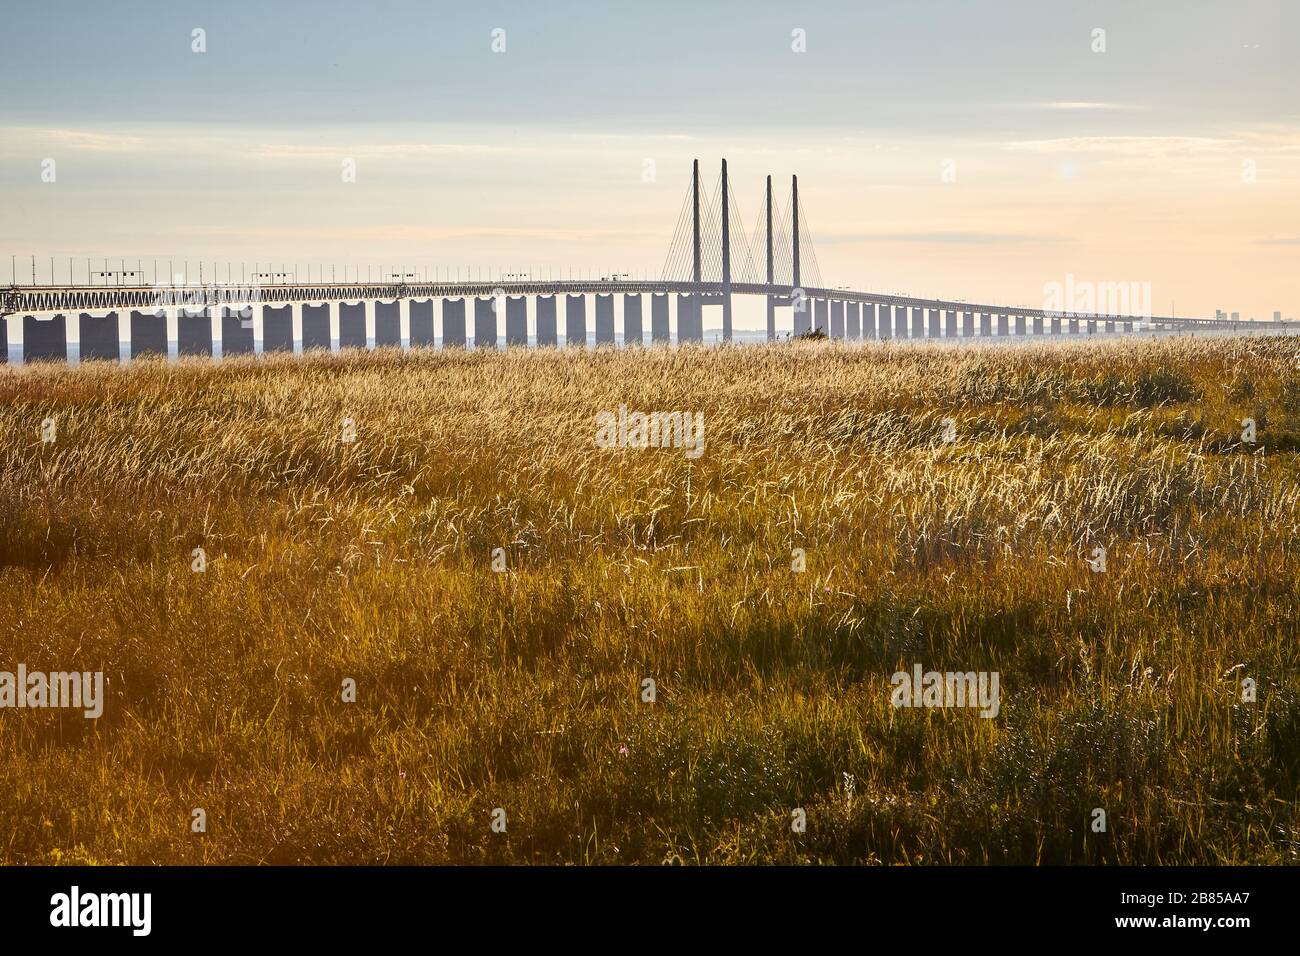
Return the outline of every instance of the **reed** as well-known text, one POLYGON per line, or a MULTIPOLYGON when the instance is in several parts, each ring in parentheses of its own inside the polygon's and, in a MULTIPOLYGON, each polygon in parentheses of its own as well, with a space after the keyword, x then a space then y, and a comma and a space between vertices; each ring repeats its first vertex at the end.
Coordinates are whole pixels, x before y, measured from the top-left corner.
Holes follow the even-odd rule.
POLYGON ((1282 863, 1300 858, 1300 568, 1294 551, 1300 514, 1300 348, 1293 339, 1195 339, 1007 347, 810 343, 748 347, 381 353, 0 369, 0 669, 104 671, 108 699, 98 721, 62 710, 0 710, 0 859, 12 863, 991 863, 1282 863), (918 664, 941 671, 998 671, 1002 706, 993 720, 966 709, 894 709, 889 678, 918 664), (703 412, 706 451, 596 447, 596 415, 620 408, 703 412), (193 809, 206 810, 207 833, 191 832, 193 809), (1240 439, 1246 417, 1256 420, 1257 443, 1240 439), (1107 832, 1092 831, 1093 809, 1106 810, 1107 832), (1089 567, 1096 547, 1106 548, 1106 572, 1089 567), (1242 701, 1243 678, 1257 682, 1257 701, 1242 701), (506 810, 506 832, 492 831, 493 808, 506 810), (341 700, 344 679, 356 681, 356 703, 341 700), (191 571, 194 548, 208 556, 204 573, 191 571))

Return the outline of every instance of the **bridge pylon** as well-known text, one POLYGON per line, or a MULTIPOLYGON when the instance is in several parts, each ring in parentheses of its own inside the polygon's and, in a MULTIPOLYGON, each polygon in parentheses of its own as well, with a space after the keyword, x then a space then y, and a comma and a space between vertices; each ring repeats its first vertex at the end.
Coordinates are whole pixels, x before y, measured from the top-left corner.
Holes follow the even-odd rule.
MULTIPOLYGON (((774 266, 772 187, 772 178, 770 174, 766 178, 765 212, 766 220, 766 283, 770 290, 775 281, 774 266)), ((769 291, 766 297, 767 315, 767 341, 774 341, 776 337, 775 312, 776 303, 774 295, 769 291)))
POLYGON ((723 341, 732 341, 732 280, 730 254, 730 222, 729 218, 730 196, 728 178, 727 160, 723 158, 721 162, 721 263, 723 326, 723 341))
POLYGON ((693 281, 697 286, 701 281, 702 274, 701 265, 701 234, 699 162, 697 158, 693 162, 692 187, 692 213, 693 229, 692 238, 693 260, 693 281))

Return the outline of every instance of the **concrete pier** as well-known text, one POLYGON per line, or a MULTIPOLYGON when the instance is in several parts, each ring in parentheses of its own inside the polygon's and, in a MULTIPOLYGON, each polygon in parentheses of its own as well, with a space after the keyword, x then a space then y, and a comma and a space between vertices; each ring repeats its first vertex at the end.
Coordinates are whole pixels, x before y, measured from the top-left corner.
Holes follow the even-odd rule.
POLYGON ((944 327, 944 335, 949 338, 956 338, 958 326, 957 320, 958 314, 956 310, 940 310, 944 327))
POLYGON ((803 309, 799 310, 797 302, 792 310, 792 329, 795 336, 804 335, 812 329, 813 305, 806 297, 803 301, 803 309))
POLYGON ((667 294, 653 293, 651 297, 651 339, 653 343, 667 343, 671 341, 669 298, 667 294))
MULTIPOLYGON (((698 343, 704 343, 704 301, 699 295, 691 295, 688 313, 690 321, 689 336, 687 341, 698 343)), ((679 342, 682 340, 679 329, 679 342)))
POLYGON ((262 354, 287 353, 295 353, 294 306, 290 305, 277 306, 263 306, 261 345, 262 354))
POLYGON ((189 313, 182 309, 177 316, 177 353, 182 356, 212 356, 214 352, 211 321, 204 312, 189 313))
POLYGON ((643 344, 643 338, 642 296, 637 294, 625 294, 623 300, 624 344, 643 344))
POLYGON ((941 321, 940 310, 932 308, 927 309, 928 329, 928 336, 935 339, 939 338, 941 334, 941 321))
POLYGON ((554 346, 558 345, 557 300, 555 296, 539 296, 536 301, 536 345, 541 346, 554 346))
POLYGON ((222 355, 254 355, 254 333, 252 315, 248 307, 235 307, 222 308, 221 327, 222 355))
POLYGON ((305 303, 298 307, 300 327, 300 349, 304 352, 312 349, 329 351, 337 346, 337 337, 332 327, 338 328, 337 321, 331 322, 331 312, 337 316, 338 306, 331 307, 327 304, 311 305, 305 303))
MULTIPOLYGON (((102 360, 119 361, 121 336, 119 332, 120 314, 114 313, 98 316, 80 312, 77 316, 79 355, 81 361, 102 360)), ((132 343, 136 339, 132 336, 132 343)))
POLYGON ((815 299, 813 302, 813 330, 825 334, 829 334, 828 319, 828 303, 826 299, 815 299))
POLYGON ((436 342, 434 316, 435 306, 432 298, 422 301, 415 301, 411 303, 409 337, 410 347, 433 347, 436 342))
POLYGON ((845 303, 840 300, 832 300, 830 304, 830 334, 832 338, 841 339, 845 338, 846 334, 845 323, 845 303))
POLYGON ((526 347, 529 342, 527 322, 527 298, 522 296, 506 298, 505 334, 507 347, 526 347))
POLYGON ((900 306, 893 306, 894 324, 894 337, 900 339, 904 339, 908 338, 908 330, 907 311, 906 307, 900 306))
POLYGON ((616 344, 614 305, 614 298, 612 294, 597 294, 595 298, 595 342, 596 346, 605 345, 612 345, 616 344))
POLYGON ((585 347, 587 343, 586 309, 586 295, 565 295, 565 322, 566 346, 572 346, 585 347))
POLYGON ((498 344, 497 319, 496 311, 497 307, 497 301, 495 297, 475 297, 474 302, 474 320, 473 327, 474 331, 473 340, 475 348, 497 349, 498 344))
MULTIPOLYGON (((128 311, 129 343, 131 358, 149 356, 165 357, 170 355, 170 344, 168 336, 168 315, 166 309, 153 312, 128 311)), ((82 344, 82 356, 85 357, 85 336, 83 327, 82 344)))
POLYGON ((1008 336, 1010 332, 1010 327, 1009 316, 1005 313, 999 313, 997 316, 997 334, 1000 336, 1008 336))
POLYGON ((374 326, 373 347, 377 348, 390 347, 400 347, 402 341, 400 317, 400 301, 381 302, 377 300, 374 304, 374 326))
POLYGON ((442 348, 467 348, 466 311, 466 302, 464 298, 458 299, 444 299, 442 311, 443 324, 442 333, 442 348))
POLYGON ((921 339, 925 337, 925 324, 924 309, 921 307, 909 307, 909 310, 911 322, 910 337, 914 339, 921 339))
POLYGON ((56 360, 62 362, 67 361, 67 317, 62 314, 43 313, 39 315, 26 315, 23 320, 23 362, 56 360))
POLYGON ((677 296, 677 340, 678 344, 687 343, 701 343, 703 339, 703 311, 699 297, 693 294, 677 296))
POLYGON ((349 303, 339 303, 336 310, 338 315, 338 346, 340 350, 350 348, 367 348, 369 341, 367 326, 367 314, 371 310, 363 309, 357 304, 349 303))

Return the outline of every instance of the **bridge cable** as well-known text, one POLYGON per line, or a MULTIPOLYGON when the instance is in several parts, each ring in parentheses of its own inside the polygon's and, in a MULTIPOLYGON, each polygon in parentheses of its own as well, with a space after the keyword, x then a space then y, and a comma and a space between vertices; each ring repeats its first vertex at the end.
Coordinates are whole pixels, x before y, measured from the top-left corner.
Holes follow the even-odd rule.
POLYGON ((689 182, 687 188, 664 266, 663 281, 681 281, 683 277, 682 269, 684 264, 689 268, 690 249, 691 185, 689 182))
POLYGON ((812 238, 812 233, 804 203, 800 202, 799 206, 801 267, 806 265, 810 268, 801 268, 801 272, 805 272, 813 279, 812 283, 804 283, 805 287, 825 288, 824 283, 820 270, 812 238))

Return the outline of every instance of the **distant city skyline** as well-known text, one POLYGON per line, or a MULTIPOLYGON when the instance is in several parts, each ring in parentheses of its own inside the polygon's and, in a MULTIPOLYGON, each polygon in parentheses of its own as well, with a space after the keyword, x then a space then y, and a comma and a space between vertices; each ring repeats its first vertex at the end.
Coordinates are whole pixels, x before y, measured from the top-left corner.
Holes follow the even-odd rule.
MULTIPOLYGON (((966 3, 619 5, 488 3, 467 8, 396 1, 369 6, 337 3, 141 3, 122 8, 67 2, 15 4, 0 35, 0 274, 16 254, 20 281, 36 255, 41 275, 87 257, 244 263, 510 271, 660 274, 695 157, 710 189, 725 155, 748 235, 761 208, 764 176, 773 175, 780 204, 796 172, 827 285, 1037 307, 1051 283, 1149 283, 1155 313, 1300 317, 1300 69, 1294 56, 1300 6, 1277 0, 1235 3, 966 3)), ((737 310, 738 327, 762 327, 761 308, 752 302, 737 310)))

